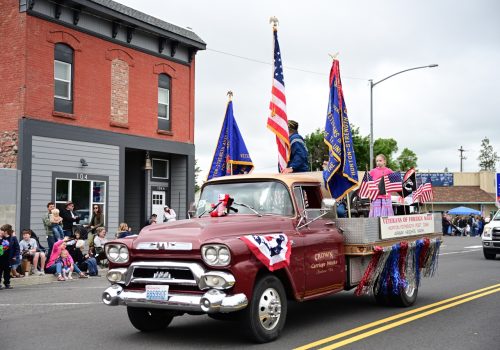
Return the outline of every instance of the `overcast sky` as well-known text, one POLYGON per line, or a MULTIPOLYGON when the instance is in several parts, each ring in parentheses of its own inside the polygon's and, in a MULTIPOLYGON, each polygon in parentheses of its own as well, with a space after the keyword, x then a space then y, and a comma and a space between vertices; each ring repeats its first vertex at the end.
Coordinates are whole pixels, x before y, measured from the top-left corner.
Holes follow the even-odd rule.
POLYGON ((393 138, 397 140, 400 152, 405 146, 417 153, 419 170, 442 171, 446 167, 451 171, 459 171, 460 163, 458 148, 462 145, 466 151, 463 171, 477 171, 480 143, 485 136, 489 138, 496 151, 500 153, 500 6, 499 0, 453 1, 428 0, 410 1, 273 1, 267 0, 239 1, 209 1, 117 0, 123 4, 182 27, 189 27, 207 43, 207 50, 198 52, 196 59, 196 117, 195 132, 196 158, 205 178, 210 166, 225 112, 228 90, 232 90, 235 117, 255 166, 255 172, 275 172, 277 164, 277 149, 274 135, 266 127, 272 80, 272 32, 269 16, 277 16, 280 24, 278 33, 284 66, 288 117, 299 122, 299 131, 303 136, 324 127, 328 100, 328 75, 331 65, 330 53, 339 52, 340 70, 350 122, 359 127, 362 135, 368 135, 370 127, 370 96, 369 79, 376 81, 404 69, 436 63, 439 67, 408 72, 389 79, 374 88, 374 137, 393 138))

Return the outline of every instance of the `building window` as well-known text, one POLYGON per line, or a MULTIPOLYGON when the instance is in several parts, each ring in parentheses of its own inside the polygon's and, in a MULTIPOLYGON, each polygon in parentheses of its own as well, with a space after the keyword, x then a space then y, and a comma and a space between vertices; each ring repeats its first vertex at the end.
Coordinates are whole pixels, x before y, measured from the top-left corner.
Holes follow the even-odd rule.
POLYGON ((80 217, 80 221, 79 224, 89 224, 92 214, 91 208, 95 205, 99 205, 102 213, 106 213, 106 181, 90 180, 82 180, 59 178, 55 178, 55 202, 58 209, 64 209, 67 201, 72 201, 75 205, 74 213, 80 217))
POLYGON ((171 131, 170 110, 170 88, 171 81, 170 77, 165 74, 160 74, 158 81, 158 130, 171 131))
POLYGON ((167 180, 169 177, 168 175, 169 171, 169 165, 168 160, 161 159, 157 159, 153 158, 152 161, 152 168, 153 166, 152 173, 152 178, 157 179, 167 180))
POLYGON ((59 43, 55 45, 54 56, 54 110, 58 112, 68 113, 73 114, 73 49, 67 45, 59 43))

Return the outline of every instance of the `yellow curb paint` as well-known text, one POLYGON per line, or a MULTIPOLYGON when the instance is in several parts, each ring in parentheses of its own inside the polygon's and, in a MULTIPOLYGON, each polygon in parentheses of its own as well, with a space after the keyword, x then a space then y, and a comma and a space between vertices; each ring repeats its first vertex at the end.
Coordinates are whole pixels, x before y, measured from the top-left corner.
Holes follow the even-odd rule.
POLYGON ((450 298, 431 304, 415 309, 395 315, 376 321, 367 324, 323 339, 295 348, 293 350, 306 350, 347 336, 379 325, 385 323, 405 317, 440 305, 448 303, 455 300, 467 297, 471 295, 486 291, 492 289, 500 287, 500 284, 496 284, 491 286, 480 289, 466 293, 450 298))
POLYGON ((336 349, 343 346, 360 340, 382 332, 399 326, 430 315, 439 312, 473 300, 479 298, 495 293, 500 292, 500 288, 475 295, 471 297, 454 302, 416 315, 375 329, 365 333, 358 335, 322 348, 319 350, 327 350, 336 349))

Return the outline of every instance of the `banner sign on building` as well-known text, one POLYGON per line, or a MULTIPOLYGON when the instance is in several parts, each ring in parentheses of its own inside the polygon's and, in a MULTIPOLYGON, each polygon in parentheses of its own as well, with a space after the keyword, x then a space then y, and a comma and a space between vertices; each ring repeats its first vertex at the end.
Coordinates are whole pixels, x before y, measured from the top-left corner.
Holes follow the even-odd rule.
POLYGON ((417 184, 420 184, 419 185, 423 183, 428 182, 427 179, 430 178, 430 182, 431 182, 433 187, 450 187, 454 185, 454 180, 453 173, 417 173, 417 184))
POLYGON ((380 231, 381 239, 390 239, 426 234, 435 233, 436 231, 433 213, 427 214, 404 215, 385 217, 380 217, 380 231))

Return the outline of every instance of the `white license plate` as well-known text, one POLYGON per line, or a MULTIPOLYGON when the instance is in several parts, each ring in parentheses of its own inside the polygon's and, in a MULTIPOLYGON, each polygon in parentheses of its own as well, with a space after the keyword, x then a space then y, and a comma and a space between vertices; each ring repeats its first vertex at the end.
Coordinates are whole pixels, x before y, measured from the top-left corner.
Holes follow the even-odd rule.
POLYGON ((168 300, 168 296, 169 286, 167 285, 146 285, 146 298, 147 300, 158 301, 166 301, 168 300))

